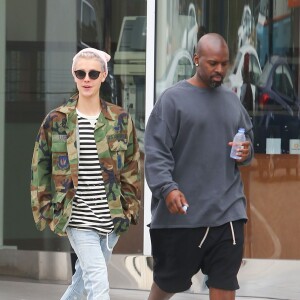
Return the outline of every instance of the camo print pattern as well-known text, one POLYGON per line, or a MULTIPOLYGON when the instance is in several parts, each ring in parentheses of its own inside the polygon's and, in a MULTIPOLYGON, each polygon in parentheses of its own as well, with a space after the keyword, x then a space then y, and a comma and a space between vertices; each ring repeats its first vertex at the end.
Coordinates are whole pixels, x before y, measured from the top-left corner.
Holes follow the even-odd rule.
MULTIPOLYGON (((76 106, 78 98, 76 94, 65 104, 50 112, 45 118, 41 126, 36 139, 32 160, 31 197, 31 203, 34 219, 38 230, 44 230, 47 224, 50 229, 59 235, 64 235, 72 210, 72 203, 78 184, 77 113, 76 115, 76 106)), ((141 193, 140 172, 140 154, 135 129, 131 117, 120 107, 101 100, 102 112, 99 117, 95 129, 95 139, 109 206, 114 225, 115 233, 120 234, 128 229, 129 225, 138 223, 141 193)))

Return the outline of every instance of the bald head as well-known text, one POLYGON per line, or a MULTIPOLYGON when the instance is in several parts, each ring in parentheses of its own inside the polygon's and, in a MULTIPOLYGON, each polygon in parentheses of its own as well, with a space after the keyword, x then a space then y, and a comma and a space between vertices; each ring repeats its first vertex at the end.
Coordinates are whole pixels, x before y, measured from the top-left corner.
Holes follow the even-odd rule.
POLYGON ((204 55, 207 53, 211 53, 211 51, 221 51, 225 49, 226 49, 228 53, 228 47, 226 42, 222 36, 216 33, 210 33, 203 35, 198 42, 197 47, 197 53, 199 56, 204 55))
POLYGON ((222 36, 216 33, 209 33, 202 36, 199 41, 197 46, 197 50, 194 56, 194 62, 196 66, 196 72, 190 82, 201 87, 210 87, 214 88, 220 86, 222 83, 227 70, 228 65, 229 61, 229 51, 228 46, 226 42, 222 36))

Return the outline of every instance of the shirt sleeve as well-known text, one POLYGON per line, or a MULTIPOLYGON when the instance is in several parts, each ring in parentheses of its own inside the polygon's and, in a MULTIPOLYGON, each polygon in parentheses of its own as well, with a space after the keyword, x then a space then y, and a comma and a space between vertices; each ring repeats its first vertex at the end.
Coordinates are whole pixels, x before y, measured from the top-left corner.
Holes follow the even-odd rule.
POLYGON ((49 145, 49 135, 46 128, 50 126, 49 125, 46 118, 40 128, 35 144, 33 154, 31 169, 31 204, 34 220, 36 224, 37 229, 42 230, 46 227, 47 223, 51 222, 53 216, 53 212, 51 208, 52 199, 51 186, 51 153, 49 145))
POLYGON ((241 127, 245 128, 245 132, 246 140, 250 142, 250 152, 248 157, 245 161, 241 162, 237 162, 239 166, 240 165, 249 165, 251 162, 254 156, 254 150, 253 143, 254 139, 253 128, 252 122, 248 113, 244 107, 242 105, 242 110, 241 127))
MULTIPOLYGON (((172 154, 173 141, 171 132, 161 112, 162 110, 159 102, 158 102, 152 112, 148 121, 145 133, 145 174, 148 185, 154 197, 158 199, 165 198, 171 190, 178 189, 178 184, 172 179, 172 174, 175 165, 174 158, 172 154)), ((170 110, 168 114, 171 114, 170 110)))
POLYGON ((126 151, 124 167, 121 173, 121 181, 122 199, 126 202, 127 210, 131 217, 131 224, 138 224, 140 206, 141 192, 141 185, 140 162, 140 154, 139 147, 137 139, 136 131, 131 117, 129 117, 128 126, 128 147, 126 151))

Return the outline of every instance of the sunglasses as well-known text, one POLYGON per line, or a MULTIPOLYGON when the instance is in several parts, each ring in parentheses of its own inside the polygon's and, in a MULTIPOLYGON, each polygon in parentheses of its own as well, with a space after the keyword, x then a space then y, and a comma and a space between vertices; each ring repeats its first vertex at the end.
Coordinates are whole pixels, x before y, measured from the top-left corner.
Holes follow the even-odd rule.
MULTIPOLYGON (((90 79, 95 80, 98 78, 101 72, 100 71, 92 70, 88 72, 88 75, 90 79)), ((85 71, 81 70, 78 70, 74 71, 76 77, 81 80, 85 78, 87 73, 85 71)))

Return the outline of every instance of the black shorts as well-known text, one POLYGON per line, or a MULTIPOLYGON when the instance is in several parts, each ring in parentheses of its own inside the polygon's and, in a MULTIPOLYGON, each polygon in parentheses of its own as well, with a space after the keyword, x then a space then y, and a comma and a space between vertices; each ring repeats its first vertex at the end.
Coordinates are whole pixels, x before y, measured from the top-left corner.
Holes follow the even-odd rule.
POLYGON ((210 228, 200 249, 199 246, 205 236, 207 229, 206 227, 194 228, 150 229, 150 233, 152 246, 152 254, 154 263, 153 270, 154 282, 164 291, 170 293, 177 293, 189 289, 192 283, 191 279, 200 269, 208 278, 206 285, 210 287, 227 290, 235 290, 239 288, 237 278, 237 274, 241 265, 243 255, 244 237, 244 220, 232 221, 233 231, 229 222, 221 226, 210 228), (236 243, 234 246, 234 239, 236 243))

